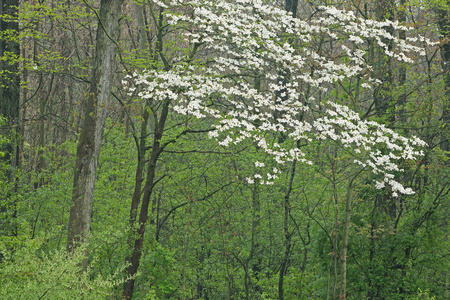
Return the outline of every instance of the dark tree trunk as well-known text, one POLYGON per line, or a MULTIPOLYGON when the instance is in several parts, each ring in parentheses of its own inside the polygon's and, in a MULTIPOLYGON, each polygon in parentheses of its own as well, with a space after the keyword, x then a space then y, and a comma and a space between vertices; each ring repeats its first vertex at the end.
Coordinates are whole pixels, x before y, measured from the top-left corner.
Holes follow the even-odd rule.
POLYGON ((89 93, 84 104, 84 117, 81 131, 77 147, 77 155, 74 178, 72 201, 72 205, 70 213, 67 248, 71 252, 78 242, 87 242, 90 225, 95 177, 103 130, 112 84, 116 54, 116 42, 110 39, 116 39, 119 34, 119 19, 121 11, 122 0, 101 0, 99 23, 97 30, 94 64, 92 73, 89 93))
MULTIPOLYGON (((6 174, 11 184, 8 194, 13 193, 16 188, 16 171, 20 164, 19 160, 20 130, 20 94, 19 59, 14 58, 19 56, 20 52, 18 43, 14 40, 14 36, 18 31, 18 22, 5 22, 2 17, 0 20, 0 58, 5 58, 0 60, 0 115, 7 119, 6 126, 0 129, 0 135, 7 135, 10 140, 7 144, 1 145, 3 149, 0 149, 5 155, 0 159, 5 161, 10 167, 6 174), (12 59, 7 58, 12 56, 12 59)), ((14 220, 16 217, 16 203, 11 203, 9 199, 9 195, 4 198, 0 198, 0 212, 6 212, 12 208, 11 213, 6 219, 0 221, 0 230, 13 235, 17 234, 17 228, 14 220)), ((15 0, 0 0, 0 15, 8 15, 16 17, 19 1, 15 0)))
MULTIPOLYGON (((437 11, 438 17, 438 24, 442 42, 441 50, 442 66, 444 72, 445 94, 443 106, 442 120, 444 124, 444 130, 442 134, 441 143, 441 149, 445 151, 450 151, 450 144, 449 140, 450 136, 450 132, 449 128, 450 124, 450 15, 448 7, 447 9, 440 9, 437 11)), ((450 5, 450 1, 447 0, 447 4, 450 5)))
POLYGON ((294 231, 290 232, 289 229, 289 220, 290 212, 291 208, 290 197, 292 191, 294 176, 295 178, 296 164, 295 159, 292 164, 289 184, 284 199, 284 224, 283 224, 285 240, 285 244, 284 255, 281 264, 279 273, 278 288, 278 300, 284 300, 284 291, 283 287, 284 281, 284 276, 286 273, 288 266, 288 262, 290 254, 291 248, 291 239, 294 231))
POLYGON ((351 224, 352 206, 352 201, 353 181, 358 177, 362 170, 360 170, 349 182, 347 189, 345 204, 345 219, 343 225, 343 232, 341 250, 340 256, 341 262, 340 285, 340 294, 339 299, 346 299, 347 281, 347 256, 348 252, 349 232, 351 224))
MULTIPOLYGON (((165 124, 169 111, 170 100, 165 100, 159 119, 156 123, 155 135, 153 141, 151 155, 148 163, 147 174, 141 206, 138 223, 139 225, 137 232, 138 237, 135 241, 131 256, 127 260, 130 264, 127 270, 128 275, 131 277, 137 273, 140 263, 140 258, 141 258, 145 232, 148 219, 148 212, 151 198, 153 191, 155 179, 157 161, 163 149, 161 147, 161 139, 163 135, 165 124)), ((130 279, 124 283, 123 299, 131 299, 133 294, 135 279, 130 279)), ((133 218, 133 207, 132 209, 130 217, 133 218)), ((150 222, 154 222, 153 217, 150 222)))
MULTIPOLYGON (((284 230, 285 242, 284 255, 281 264, 279 273, 278 286, 278 300, 284 300, 284 276, 286 273, 288 266, 288 260, 290 255, 291 247, 291 241, 292 233, 289 232, 289 216, 291 207, 290 200, 290 195, 292 188, 293 179, 295 175, 296 161, 294 160, 292 167, 290 180, 287 192, 286 191, 284 202, 284 209, 285 213, 284 218, 284 230)), ((291 12, 293 17, 296 18, 298 7, 298 0, 285 0, 285 7, 286 11, 291 12)), ((288 83, 290 79, 290 75, 287 69, 279 74, 280 78, 278 80, 281 85, 284 86, 288 83)), ((284 87, 283 89, 276 93, 277 101, 287 101, 287 93, 284 87), (284 94, 286 96, 281 96, 284 94)), ((280 143, 284 141, 285 138, 282 134, 279 138, 280 143)), ((274 112, 274 117, 276 120, 279 116, 274 112)))
MULTIPOLYGON (((0 69, 2 72, 0 76, 0 114, 8 119, 8 123, 14 128, 19 122, 19 101, 20 97, 19 88, 20 80, 18 72, 19 70, 19 60, 12 61, 11 59, 2 59, 0 62, 0 69)), ((18 32, 18 22, 11 21, 6 23, 2 18, 0 21, 0 33, 2 33, 2 37, 0 40, 0 57, 19 57, 19 46, 17 42, 13 40, 14 36, 11 36, 18 32)), ((19 3, 17 0, 0 0, 0 15, 5 15, 16 16, 19 3)))
MULTIPOLYGON (((392 67, 392 63, 390 58, 384 54, 384 49, 378 48, 376 52, 378 57, 374 68, 382 83, 374 92, 374 102, 377 115, 384 118, 388 112, 388 107, 392 104, 391 93, 391 88, 393 80, 392 67)), ((394 4, 393 0, 383 0, 378 2, 377 15, 377 20, 383 21, 387 19, 393 21, 394 19, 394 4)), ((394 34, 392 26, 385 30, 392 35, 394 34)), ((384 40, 390 51, 392 47, 390 42, 386 40, 384 40)), ((392 121, 393 114, 388 120, 392 121)))
MULTIPOLYGON (((407 100, 407 94, 405 90, 404 89, 403 93, 399 96, 397 103, 398 107, 398 121, 403 122, 407 121, 405 108, 407 100)), ((398 19, 400 23, 404 25, 406 22, 406 0, 400 0, 400 6, 398 10, 398 19)), ((403 62, 399 69, 398 79, 398 83, 401 88, 405 89, 406 80, 406 72, 407 70, 403 62)), ((406 40, 406 30, 399 30, 399 39, 406 40)))

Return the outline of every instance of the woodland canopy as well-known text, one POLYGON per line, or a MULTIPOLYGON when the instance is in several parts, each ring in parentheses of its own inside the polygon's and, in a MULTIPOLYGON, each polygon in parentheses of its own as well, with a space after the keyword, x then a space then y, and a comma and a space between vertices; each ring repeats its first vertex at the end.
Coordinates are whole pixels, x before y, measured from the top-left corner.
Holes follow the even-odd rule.
POLYGON ((389 299, 450 299, 449 191, 450 111, 450 1, 405 1, 357 1, 171 0, 126 1, 122 0, 61 0, 33 1, 1 0, 0 34, 0 299, 389 299))

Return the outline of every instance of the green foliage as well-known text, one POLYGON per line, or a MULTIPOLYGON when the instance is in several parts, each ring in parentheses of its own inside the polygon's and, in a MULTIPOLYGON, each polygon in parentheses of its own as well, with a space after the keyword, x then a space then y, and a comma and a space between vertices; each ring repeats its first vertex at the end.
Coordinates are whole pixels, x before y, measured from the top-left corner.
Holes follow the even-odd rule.
POLYGON ((136 154, 133 148, 133 140, 125 135, 125 130, 121 124, 113 123, 109 118, 105 124, 104 145, 99 158, 96 182, 96 189, 94 193, 93 215, 92 226, 93 231, 100 231, 104 228, 108 228, 115 225, 116 229, 126 228, 129 214, 129 205, 132 196, 136 162, 136 154))
POLYGON ((176 261, 174 253, 163 247, 158 243, 152 243, 145 253, 141 260, 142 267, 137 282, 140 287, 136 291, 135 297, 145 299, 163 299, 168 296, 173 297, 178 288, 178 273, 176 261))
MULTIPOLYGON (((0 57, 1 61, 8 65, 15 65, 20 66, 21 70, 15 70, 20 73, 25 70, 30 74, 37 73, 56 73, 81 70, 86 69, 89 64, 89 60, 82 60, 78 52, 77 55, 78 61, 73 61, 64 53, 52 46, 51 35, 55 30, 60 30, 64 32, 76 31, 94 25, 96 21, 94 13, 81 1, 71 1, 71 2, 55 0, 50 2, 26 2, 22 3, 20 8, 11 12, 4 12, 0 15, 0 19, 6 23, 20 23, 20 30, 12 29, 2 30, 0 33, 0 40, 9 43, 19 44, 24 43, 27 51, 34 42, 35 46, 32 56, 28 55, 24 56, 8 51, 4 51, 0 57), (52 30, 41 30, 51 23, 52 30), (40 41, 40 47, 36 47, 36 41, 40 41)), ((7 70, 0 70, 0 78, 8 79, 12 73, 7 70)), ((31 89, 30 82, 21 82, 22 87, 31 89)), ((76 40, 75 42, 75 50, 79 51, 76 40)))
POLYGON ((0 250, 4 260, 0 265, 0 298, 5 299, 102 299, 114 296, 114 288, 124 283, 120 276, 122 269, 116 269, 113 274, 107 275, 93 274, 89 266, 85 271, 82 266, 86 251, 86 247, 80 247, 73 253, 69 253, 65 250, 58 247, 48 248, 48 241, 54 238, 51 234, 21 241, 12 252, 4 242, 0 242, 0 250))
POLYGON ((431 295, 428 289, 424 291, 422 291, 419 287, 417 295, 408 297, 407 299, 410 300, 435 300, 437 299, 436 296, 431 295))
MULTIPOLYGON (((26 143, 22 170, 11 170, 7 147, 12 137, 0 133, 0 299, 120 299, 127 259, 133 242, 129 227, 130 204, 135 182, 137 155, 131 131, 138 134, 142 110, 141 101, 126 99, 117 82, 115 94, 126 104, 118 109, 113 104, 105 128, 97 173, 86 271, 82 267, 87 247, 80 247, 73 255, 64 251, 71 200, 76 148, 75 134, 61 145, 53 144, 54 121, 61 115, 52 99, 76 98, 70 105, 80 106, 85 87, 81 82, 73 85, 73 91, 59 95, 59 81, 65 76, 86 77, 90 70, 92 44, 86 42, 97 21, 92 11, 81 1, 24 2, 19 16, 2 15, 3 21, 14 22, 21 17, 21 31, 7 30, 1 32, 0 39, 20 43, 28 54, 25 59, 7 51, 0 59, 6 65, 20 64, 30 77, 21 85, 37 91, 26 103, 28 111, 24 117, 26 143), (36 88, 38 75, 45 86, 47 73, 54 75, 58 86, 51 89, 44 117, 47 143, 36 149, 35 99, 44 97, 45 87, 36 88), (52 36, 53 34, 70 45, 69 52, 63 54, 52 36), (45 167, 36 172, 37 157, 45 158, 45 167), (123 108, 130 118, 118 117, 123 108), (134 122, 134 128, 124 128, 127 123, 134 122), (35 41, 36 54, 29 50, 35 41)), ((210 120, 193 120, 185 116, 169 116, 161 143, 170 142, 158 161, 154 188, 140 268, 136 277, 134 299, 277 299, 280 267, 285 249, 285 199, 293 163, 278 165, 251 142, 221 148, 204 133, 182 134, 185 129, 210 129, 210 120), (272 185, 250 184, 244 179, 272 172, 274 167, 281 171, 272 185), (255 167, 255 161, 265 164, 255 167)), ((346 79, 315 96, 351 107, 366 117, 384 121, 403 135, 419 135, 430 144, 423 161, 404 161, 400 182, 415 189, 416 195, 395 198, 387 192, 375 189, 372 180, 375 176, 363 172, 355 181, 352 192, 352 206, 347 267, 347 299, 449 299, 450 263, 448 234, 449 196, 447 191, 449 178, 448 153, 439 148, 448 126, 442 122, 442 113, 448 99, 440 61, 431 63, 426 74, 423 61, 417 60, 417 64, 407 68, 408 80, 401 85, 396 84, 399 65, 392 63, 393 82, 379 95, 390 99, 385 115, 375 117, 372 108, 374 89, 364 90, 359 79, 346 79), (408 95, 406 103, 401 105, 397 102, 404 94, 408 95)), ((294 176, 287 227, 291 237, 291 246, 284 278, 284 299, 332 299, 334 289, 338 293, 346 188, 349 177, 360 169, 350 166, 354 153, 336 143, 312 140, 301 147, 314 165, 298 164, 294 176)), ((129 14, 120 21, 127 26, 119 39, 121 61, 129 70, 161 67, 162 61, 154 61, 155 24, 149 23, 147 35, 153 42, 146 51, 132 49, 137 36, 127 36, 136 30, 134 16, 129 14)), ((164 55, 168 58, 187 55, 185 46, 179 43, 179 33, 164 29, 164 55)), ((430 9, 448 9, 448 0, 409 1, 410 13, 428 13, 430 9)), ((153 118, 159 118, 159 102, 147 110, 153 118)), ((66 114, 75 116, 70 131, 77 131, 76 109, 66 114)), ((154 138, 154 119, 149 125, 148 143, 154 138)), ((280 145, 284 147, 297 142, 286 137, 280 145)), ((429 20, 423 30, 433 32, 433 22, 429 20)), ((375 67, 373 71, 386 77, 386 69, 375 67)), ((11 76, 11 70, 0 70, 0 76, 11 76)), ((324 51, 339 41, 322 44, 324 51)), ((278 140, 278 136, 267 135, 267 139, 278 140)), ((371 48, 360 46, 370 55, 371 48)), ((421 24, 423 16, 419 16, 416 24, 421 24)), ((5 121, 0 116, 0 129, 5 121)), ((211 103, 218 100, 211 94, 211 103)))
POLYGON ((446 0, 411 0, 407 1, 409 5, 416 6, 420 6, 429 8, 448 9, 449 9, 449 2, 446 0))

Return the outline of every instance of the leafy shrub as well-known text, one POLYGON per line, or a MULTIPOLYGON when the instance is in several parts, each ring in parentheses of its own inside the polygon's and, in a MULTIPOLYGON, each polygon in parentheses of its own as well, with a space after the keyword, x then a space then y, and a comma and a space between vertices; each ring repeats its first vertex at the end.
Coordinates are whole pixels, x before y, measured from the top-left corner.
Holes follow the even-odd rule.
POLYGON ((46 251, 46 243, 52 238, 49 236, 23 240, 12 252, 4 242, 0 242, 0 252, 5 259, 0 265, 0 299, 7 299, 108 299, 114 296, 115 288, 123 283, 125 279, 119 278, 124 269, 117 269, 113 275, 104 276, 92 273, 89 264, 86 269, 82 268, 87 248, 81 246, 73 253, 69 253, 64 249, 46 251))

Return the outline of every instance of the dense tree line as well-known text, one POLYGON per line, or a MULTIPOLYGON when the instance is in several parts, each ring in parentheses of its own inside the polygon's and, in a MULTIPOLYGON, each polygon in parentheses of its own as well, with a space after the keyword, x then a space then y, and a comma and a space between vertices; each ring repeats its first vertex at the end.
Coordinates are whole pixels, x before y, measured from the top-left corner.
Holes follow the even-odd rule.
POLYGON ((352 299, 448 299, 450 295, 449 192, 450 82, 450 10, 448 1, 285 1, 109 1, 20 1, 2 0, 0 8, 0 297, 4 299, 352 299))

